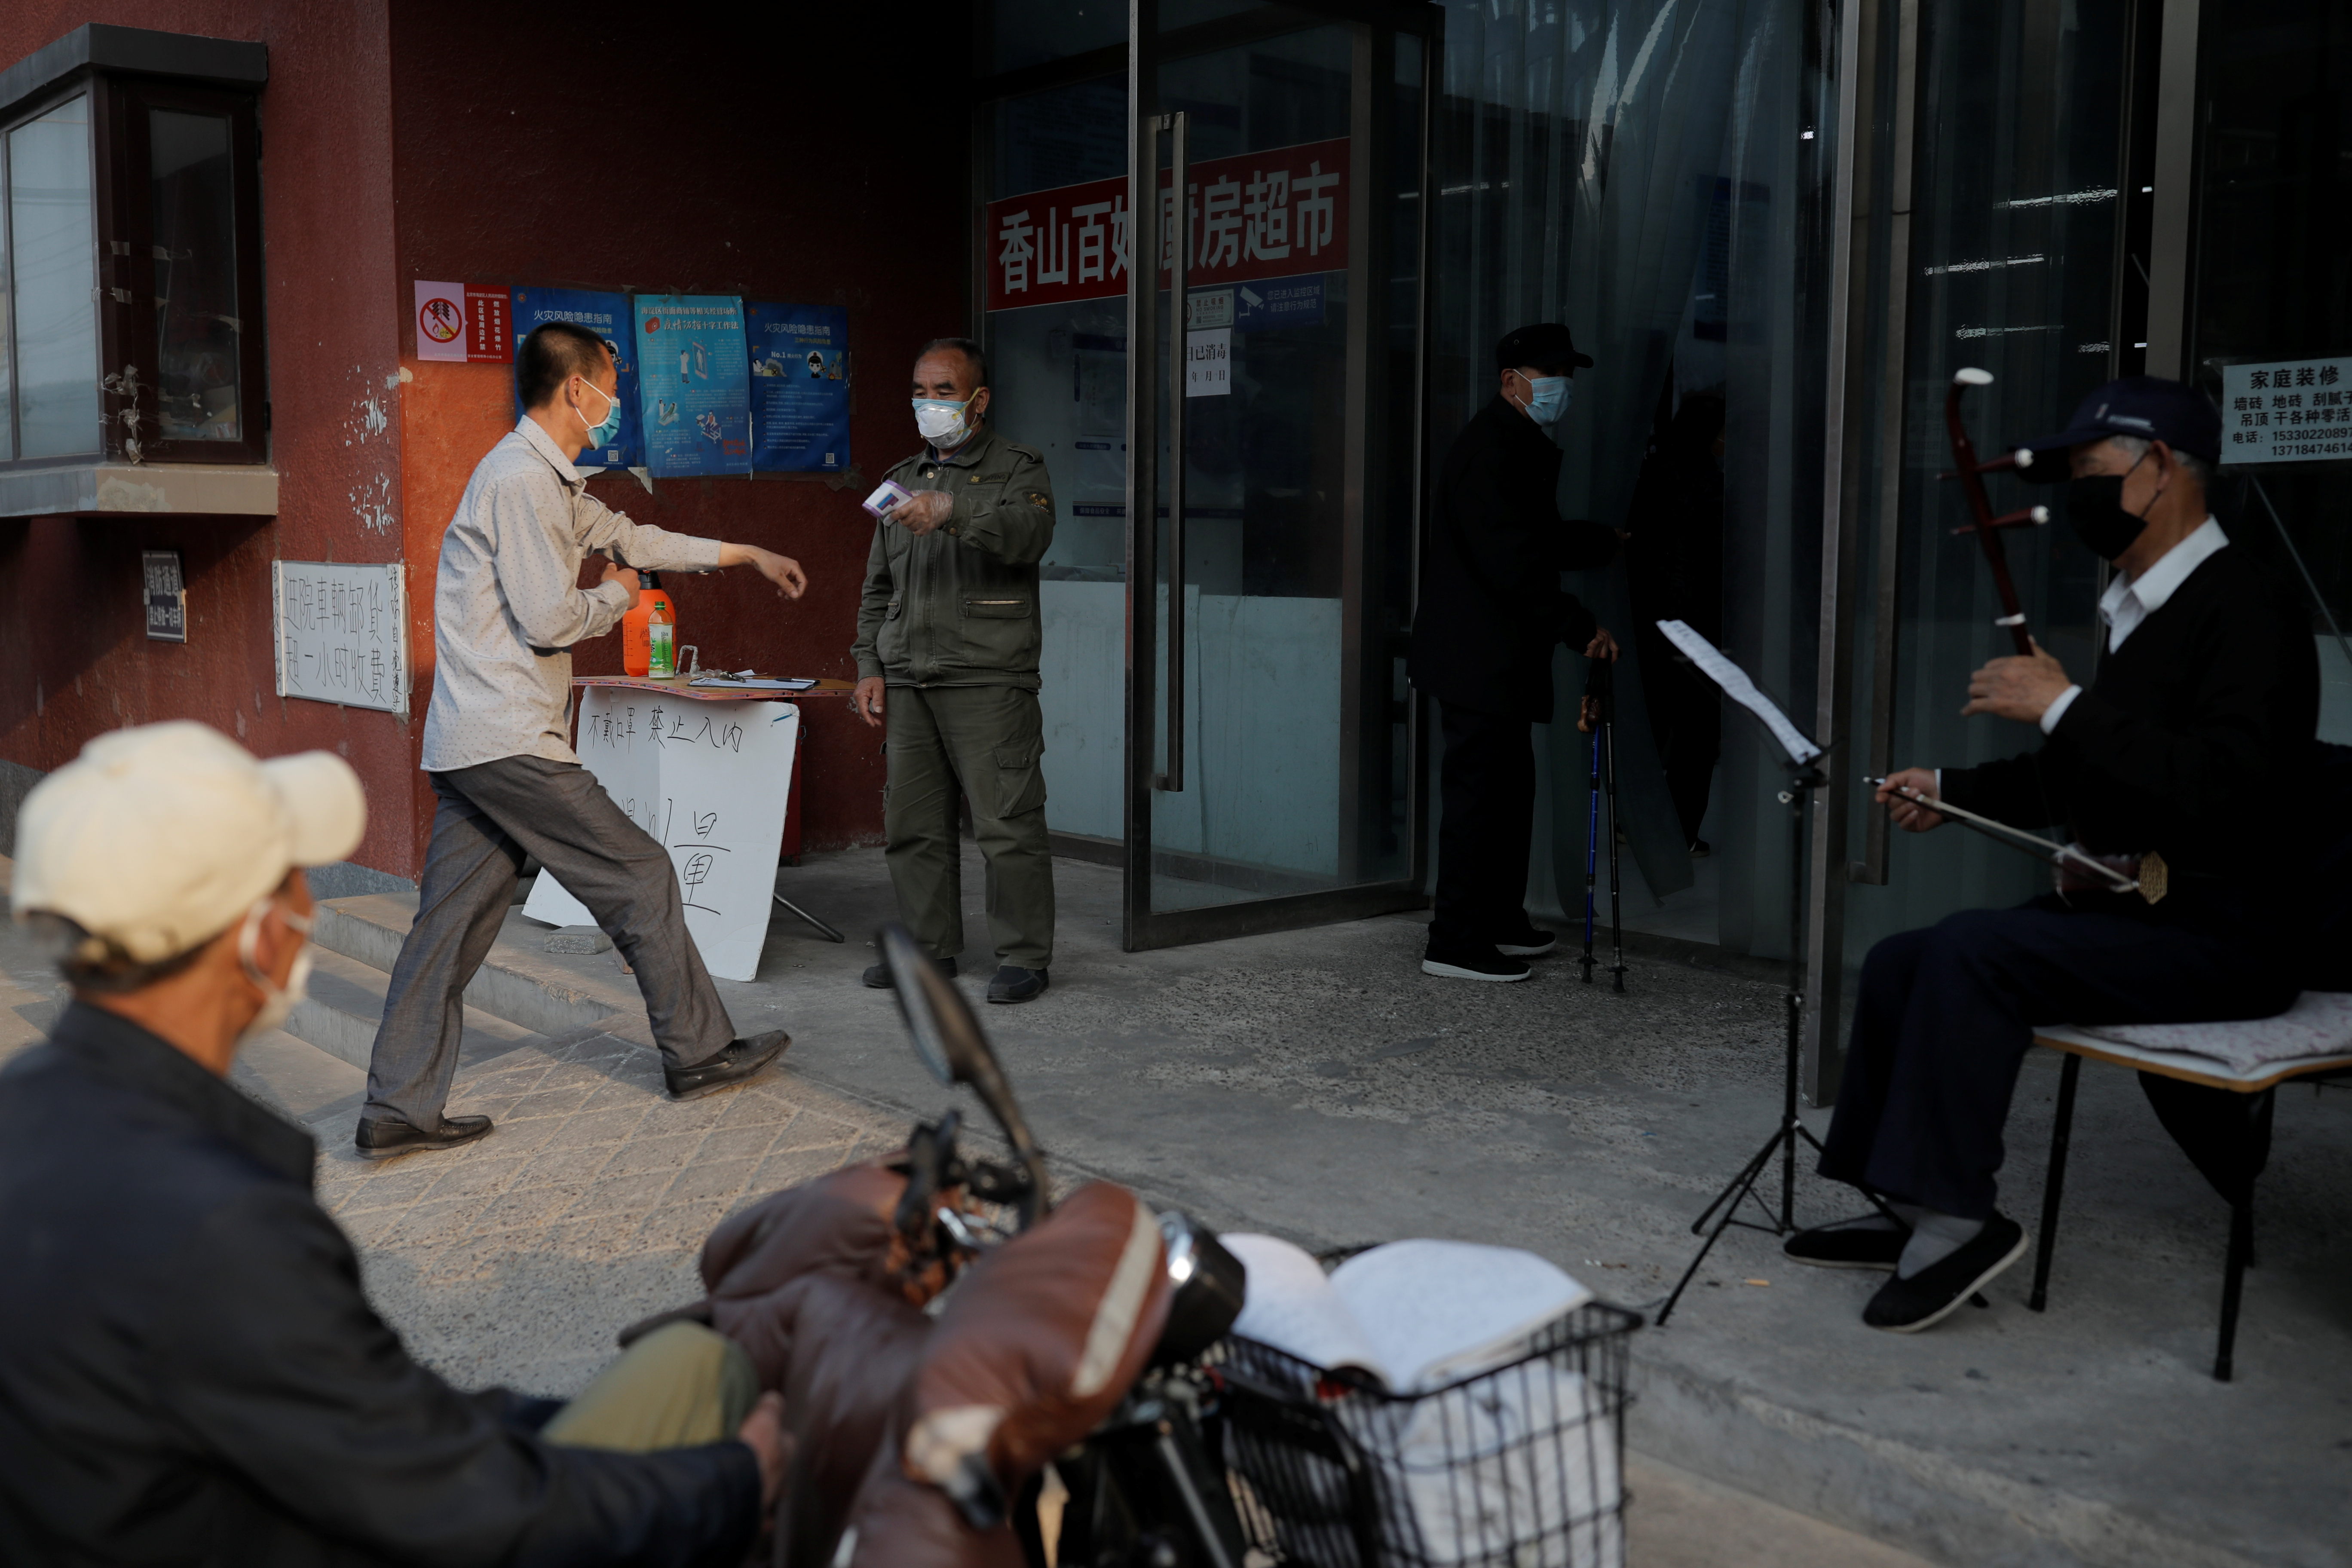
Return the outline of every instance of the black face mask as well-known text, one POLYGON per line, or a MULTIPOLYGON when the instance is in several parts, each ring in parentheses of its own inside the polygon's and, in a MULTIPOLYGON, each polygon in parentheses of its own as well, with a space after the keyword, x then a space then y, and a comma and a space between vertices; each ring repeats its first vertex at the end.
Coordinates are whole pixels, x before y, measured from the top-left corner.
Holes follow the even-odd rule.
POLYGON ((2145 516, 2129 513, 2121 503, 2121 492, 2126 475, 2080 476, 2069 479, 2065 505, 2068 518, 2079 539, 2098 556, 2112 562, 2126 551, 2146 528, 2145 516))

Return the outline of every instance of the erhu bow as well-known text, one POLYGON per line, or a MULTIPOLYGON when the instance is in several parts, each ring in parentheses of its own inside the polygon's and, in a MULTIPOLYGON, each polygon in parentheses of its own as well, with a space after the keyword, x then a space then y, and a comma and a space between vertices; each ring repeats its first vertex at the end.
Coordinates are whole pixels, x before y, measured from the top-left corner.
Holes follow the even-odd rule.
POLYGON ((2034 650, 2007 560, 2000 531, 2011 527, 2044 525, 2051 520, 2048 507, 2037 505, 1996 517, 1981 479, 1984 474, 2029 467, 2034 459, 2032 450, 2021 447, 1991 460, 1979 461, 1959 411, 1962 394, 1968 387, 1991 385, 1993 374, 1980 368, 1964 368, 1955 372, 1946 397, 1945 417, 1957 470, 1939 475, 1939 479, 1959 479, 1975 522, 1953 531, 1957 533, 1976 533, 1992 574, 2004 614, 1994 623, 2009 630, 2017 655, 2031 656, 2034 650))

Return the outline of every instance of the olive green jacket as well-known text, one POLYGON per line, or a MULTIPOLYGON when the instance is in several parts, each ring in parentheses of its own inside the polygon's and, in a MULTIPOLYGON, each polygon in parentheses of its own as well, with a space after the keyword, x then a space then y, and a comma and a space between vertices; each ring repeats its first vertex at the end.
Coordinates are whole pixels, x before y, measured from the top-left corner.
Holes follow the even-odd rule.
POLYGON ((887 475, 911 491, 945 490, 953 496, 953 513, 941 528, 919 538, 900 525, 878 521, 869 555, 853 652, 860 679, 879 678, 902 685, 1006 685, 1037 690, 1041 639, 1037 563, 1050 548, 1055 518, 1050 479, 1041 452, 1003 439, 985 426, 950 458, 940 459, 929 448, 896 465, 887 475))

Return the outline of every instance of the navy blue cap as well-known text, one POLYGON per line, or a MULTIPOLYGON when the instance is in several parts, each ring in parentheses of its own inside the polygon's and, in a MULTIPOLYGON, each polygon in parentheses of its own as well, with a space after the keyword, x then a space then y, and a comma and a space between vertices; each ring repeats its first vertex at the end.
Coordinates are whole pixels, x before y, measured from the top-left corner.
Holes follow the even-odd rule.
POLYGON ((2018 444, 2033 454, 2033 463, 2018 470, 2021 478, 2046 483, 2069 478, 2068 450, 2073 447, 2120 436, 2166 443, 2173 450, 2219 464, 2221 415, 2210 401, 2182 382, 2153 376, 2135 376, 2116 380, 2092 393, 2081 403, 2065 430, 2018 444))
POLYGON ((1527 366, 1548 369, 1559 367, 1591 367, 1595 361, 1576 350, 1569 328, 1562 324, 1546 322, 1524 326, 1505 336, 1496 346, 1497 369, 1510 370, 1527 366))

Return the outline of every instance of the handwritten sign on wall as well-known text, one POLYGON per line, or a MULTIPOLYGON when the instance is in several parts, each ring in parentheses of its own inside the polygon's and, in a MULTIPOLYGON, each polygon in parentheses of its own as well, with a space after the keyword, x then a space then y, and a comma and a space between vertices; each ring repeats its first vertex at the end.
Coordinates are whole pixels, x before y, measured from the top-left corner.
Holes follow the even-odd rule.
POLYGON ((409 672, 406 653, 405 567, 399 563, 368 564, 279 561, 273 563, 276 686, 278 695, 375 709, 404 715, 408 710, 409 672))
MULTIPOLYGON (((698 700, 626 688, 589 687, 581 692, 576 748, 581 760, 623 812, 668 850, 677 876, 688 925, 707 969, 717 977, 753 980, 770 920, 798 729, 799 709, 787 702, 698 700)), ((550 875, 541 875, 525 908, 525 916, 557 925, 596 925, 594 916, 550 875)))

